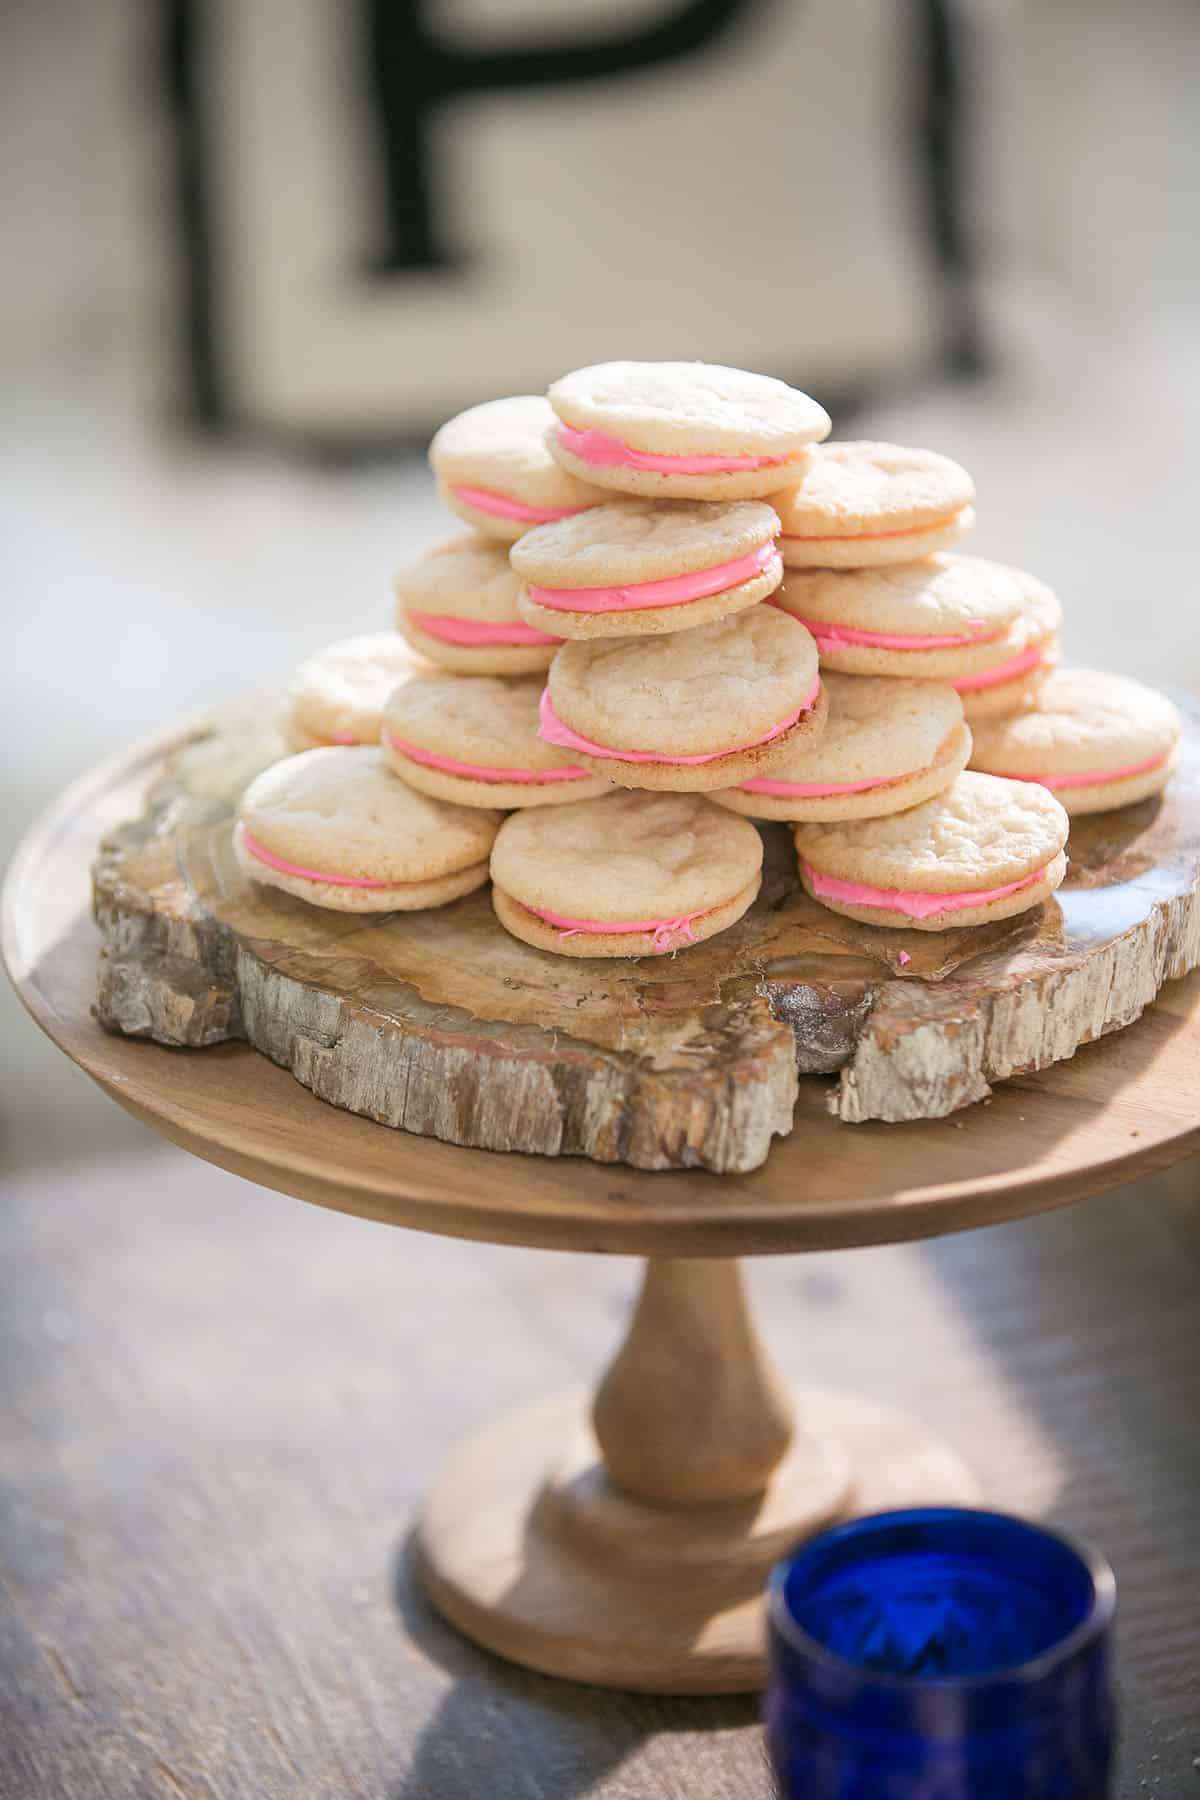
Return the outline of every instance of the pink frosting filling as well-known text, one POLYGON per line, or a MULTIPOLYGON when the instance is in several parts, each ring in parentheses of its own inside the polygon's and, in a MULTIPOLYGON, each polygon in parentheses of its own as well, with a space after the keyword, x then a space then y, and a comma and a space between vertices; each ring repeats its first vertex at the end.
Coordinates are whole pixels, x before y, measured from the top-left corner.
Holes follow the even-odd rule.
POLYGON ((978 622, 978 628, 959 635, 908 634, 877 632, 804 619, 800 619, 813 636, 820 651, 857 646, 903 651, 919 651, 970 646, 991 642, 1003 635, 1005 626, 989 632, 978 622))
POLYGON ((522 646, 559 644, 564 640, 543 633, 521 621, 499 624, 450 616, 411 611, 408 615, 412 622, 429 635, 449 643, 467 646, 501 645, 522 646))
POLYGON ((496 783, 537 783, 584 779, 589 778, 591 772, 582 768, 571 766, 541 771, 535 771, 476 765, 459 761, 412 745, 389 732, 386 739, 392 748, 412 761, 470 779, 496 783))
POLYGON ((499 517, 532 523, 548 522, 587 510, 592 503, 574 507, 556 508, 536 508, 493 490, 462 484, 453 484, 450 490, 456 497, 477 510, 499 517))
POLYGON ((359 889, 374 889, 391 888, 407 885, 396 881, 366 878, 351 878, 314 870, 290 863, 277 856, 256 840, 243 824, 239 824, 238 829, 242 843, 254 857, 268 866, 288 875, 340 887, 359 889))
POLYGON ((816 870, 806 862, 804 872, 816 896, 895 911, 914 918, 925 918, 939 913, 966 909, 992 903, 1039 882, 1045 877, 1046 870, 1042 869, 1011 883, 989 890, 942 894, 914 891, 883 889, 834 877, 816 870))
POLYGON ((820 691, 819 675, 803 705, 792 714, 751 743, 709 753, 676 756, 633 750, 616 750, 596 743, 575 732, 560 719, 553 706, 548 688, 543 690, 539 706, 539 734, 546 742, 603 758, 640 763, 653 763, 692 766, 708 763, 721 757, 771 741, 791 727, 815 702, 820 691))
POLYGON ((767 778, 752 778, 740 784, 740 791, 784 798, 828 797, 862 792, 889 785, 905 777, 884 777, 854 782, 825 784, 792 782, 767 778))
POLYGON ((558 439, 562 446, 580 459, 598 466, 623 466, 637 469, 679 474, 702 474, 732 472, 777 466, 796 459, 793 455, 775 456, 665 455, 639 451, 621 440, 598 430, 578 430, 562 422, 558 428, 558 439))
POLYGON ((782 575, 782 565, 773 542, 769 540, 744 556, 725 564, 662 579, 615 587, 564 589, 529 586, 529 595, 537 604, 564 610, 595 613, 674 606, 715 594, 752 579, 767 570, 782 575))
POLYGON ((1040 644, 1024 651, 1003 663, 980 673, 967 676, 954 680, 952 684, 959 693, 975 691, 993 686, 1015 678, 1041 665, 1046 658, 1047 645, 1040 644))
POLYGON ((1049 789, 1072 789, 1121 781, 1158 768, 1168 761, 1169 751, 1119 769, 1102 772, 1078 773, 1058 776, 1039 774, 1035 775, 1013 774, 1005 778, 1037 783, 1049 789))
POLYGON ((653 933, 653 954, 661 954, 672 948, 671 938, 677 934, 690 943, 696 942, 691 923, 710 909, 703 909, 669 918, 620 923, 572 918, 539 908, 525 907, 529 912, 561 931, 564 937, 582 934, 617 935, 640 933, 653 933))

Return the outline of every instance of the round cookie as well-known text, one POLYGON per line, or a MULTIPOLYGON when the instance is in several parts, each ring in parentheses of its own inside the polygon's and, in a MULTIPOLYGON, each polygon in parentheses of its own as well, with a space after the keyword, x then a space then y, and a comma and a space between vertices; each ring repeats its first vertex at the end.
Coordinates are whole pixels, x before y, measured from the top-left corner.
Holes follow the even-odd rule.
POLYGON ((814 742, 802 742, 766 775, 752 777, 739 787, 711 794, 716 803, 747 816, 784 821, 818 821, 879 817, 908 809, 946 789, 967 764, 972 736, 963 719, 961 702, 950 684, 822 673, 822 683, 828 699, 828 716, 823 734, 814 742))
POLYGON ((541 735, 608 780, 624 787, 698 791, 726 788, 773 767, 800 741, 817 738, 828 708, 819 678, 815 645, 803 627, 769 606, 756 606, 739 615, 670 635, 570 642, 555 655, 541 707, 541 735))
POLYGON ((283 734, 291 748, 297 751, 333 745, 377 744, 384 708, 391 691, 427 665, 395 631, 342 639, 313 654, 298 666, 290 686, 283 734))
POLYGON ((1089 670, 1061 669, 1046 675, 1033 709, 979 726, 971 768, 1049 788, 1070 815, 1111 810, 1148 797, 1163 788, 1177 763, 1181 722, 1174 705, 1164 696, 1129 678, 1089 670))
POLYGON ((523 581, 517 601, 522 619, 539 630, 567 639, 633 636, 682 631, 743 610, 773 593, 784 571, 773 537, 780 521, 770 506, 758 501, 664 503, 628 498, 613 501, 572 518, 531 530, 511 550, 511 565, 523 581))
POLYGON ((464 674, 517 674, 546 670, 559 642, 524 622, 517 612, 518 579, 511 569, 505 548, 472 532, 440 544, 395 577, 396 627, 416 650, 437 665, 464 674))
POLYGON ((986 674, 1007 664, 1026 641, 1027 619, 1049 603, 1057 620, 1057 604, 1042 583, 1016 569, 975 557, 939 553, 918 561, 872 569, 789 571, 773 602, 804 623, 816 639, 823 667, 843 673, 952 681, 986 674))
POLYGON ((762 497, 794 484, 808 467, 811 446, 829 433, 830 421, 823 408, 805 394, 776 379, 719 365, 691 362, 620 362, 597 364, 570 373, 553 384, 547 397, 559 422, 547 438, 552 455, 568 471, 599 486, 653 498, 717 500, 762 497))
POLYGON ((545 397, 538 395, 523 395, 489 401, 458 414, 439 429, 429 447, 429 459, 443 501, 459 516, 487 536, 504 543, 513 542, 533 526, 572 515, 607 498, 606 491, 582 481, 555 462, 545 440, 556 419, 545 397))
POLYGON ((507 931, 538 949, 579 957, 630 957, 664 953, 699 942, 734 924, 748 909, 759 891, 763 850, 760 835, 749 822, 719 811, 698 795, 614 793, 548 811, 515 813, 501 826, 492 853, 493 907, 507 931))
POLYGON ((948 547, 965 535, 974 522, 974 483, 962 466, 935 452, 869 441, 848 441, 819 446, 801 483, 774 498, 782 526, 780 551, 788 567, 863 567, 907 562, 948 547))
POLYGON ((243 794, 234 831, 234 850, 239 865, 251 879, 325 908, 356 913, 416 910, 445 904, 481 886, 487 880, 487 860, 502 814, 453 806, 414 791, 388 770, 380 747, 325 747, 283 759, 260 774, 243 794))
POLYGON ((393 691, 383 722, 382 745, 389 765, 408 785, 437 798, 475 807, 525 808, 565 803, 607 792, 609 784, 538 737, 539 702, 543 684, 540 677, 466 677, 436 673, 414 679, 393 691))
POLYGON ((873 925, 930 931, 969 926, 1014 915, 1040 903, 1060 885, 1066 870, 1067 815, 1054 796, 1041 787, 968 771, 960 774, 950 789, 912 809, 886 818, 820 825, 807 823, 793 828, 801 880, 807 892, 830 910, 873 925))

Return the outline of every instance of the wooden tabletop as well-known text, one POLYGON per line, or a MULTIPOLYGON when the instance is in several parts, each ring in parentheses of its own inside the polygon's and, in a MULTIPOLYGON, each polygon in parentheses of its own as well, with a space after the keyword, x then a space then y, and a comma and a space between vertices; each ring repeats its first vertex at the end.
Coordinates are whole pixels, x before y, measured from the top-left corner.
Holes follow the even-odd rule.
POLYGON ((706 1256, 836 1247, 906 1239, 1014 1218, 1074 1200, 1170 1164, 1199 1143, 1200 971, 1170 985, 1134 1027, 1085 1047, 1070 1062, 1004 1084, 991 1100, 950 1119, 897 1125, 839 1123, 827 1114, 823 1079, 804 1078, 793 1131, 754 1173, 644 1172, 585 1160, 472 1152, 380 1126, 324 1104, 257 1053, 237 1043, 183 1052, 105 1034, 91 1017, 97 942, 88 911, 88 867, 101 834, 139 811, 142 791, 178 733, 117 757, 72 787, 33 830, 14 862, 6 888, 4 954, 22 997, 42 1028, 125 1108, 188 1150, 265 1185, 356 1215, 457 1236, 554 1248, 706 1256))
MULTIPOLYGON (((415 1588, 406 1546, 416 1504, 455 1438, 545 1391, 591 1381, 618 1342, 637 1271, 618 1258, 548 1255, 386 1229, 263 1192, 154 1141, 79 1080, 71 1109, 73 1150, 48 1130, 7 1167, 0 1224, 0 1425, 5 1494, 0 1531, 0 1795, 39 1800, 768 1800, 753 1700, 669 1701, 575 1686, 526 1674, 475 1649, 433 1615, 415 1588)), ((763 1333, 788 1377, 846 1387, 915 1410, 970 1457, 994 1502, 1038 1513, 1102 1546, 1118 1570, 1124 1742, 1118 1800, 1183 1800, 1200 1790, 1200 1640, 1194 1549, 1200 1537, 1200 1219, 1193 1169, 1076 1208, 925 1244, 761 1262, 749 1271, 763 1333)))

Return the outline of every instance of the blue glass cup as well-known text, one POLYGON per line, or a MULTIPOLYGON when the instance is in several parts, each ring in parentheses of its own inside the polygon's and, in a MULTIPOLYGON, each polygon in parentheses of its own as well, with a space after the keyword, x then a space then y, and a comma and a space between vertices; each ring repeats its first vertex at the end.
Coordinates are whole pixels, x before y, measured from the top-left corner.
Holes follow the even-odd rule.
POLYGON ((770 1674, 766 1706, 768 1747, 783 1800, 1101 1800, 1108 1795, 1115 1730, 1111 1670, 1115 1580, 1104 1560, 1031 1523, 995 1513, 945 1507, 872 1515, 817 1535, 774 1568, 768 1587, 770 1674))

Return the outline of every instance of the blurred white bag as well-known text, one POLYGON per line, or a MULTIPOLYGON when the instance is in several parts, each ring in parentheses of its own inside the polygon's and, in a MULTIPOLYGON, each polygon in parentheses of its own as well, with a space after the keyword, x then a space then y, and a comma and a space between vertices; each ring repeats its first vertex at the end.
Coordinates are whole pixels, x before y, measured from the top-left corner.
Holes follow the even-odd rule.
POLYGON ((423 431, 454 410, 494 394, 536 389, 570 366, 615 356, 692 357, 746 364, 836 396, 936 362, 944 347, 948 287, 930 226, 932 165, 918 138, 938 66, 930 31, 939 9, 880 0, 678 0, 664 12, 661 0, 464 0, 422 7, 383 0, 362 8, 328 0, 229 0, 211 13, 189 82, 203 102, 208 246, 193 244, 195 292, 212 300, 199 322, 228 414, 255 427, 332 443, 363 444, 423 431))

